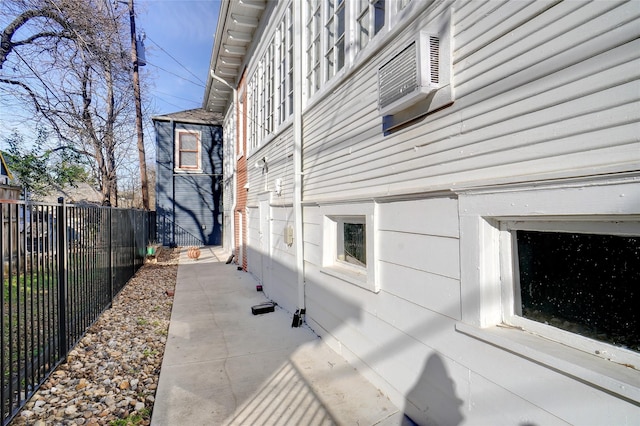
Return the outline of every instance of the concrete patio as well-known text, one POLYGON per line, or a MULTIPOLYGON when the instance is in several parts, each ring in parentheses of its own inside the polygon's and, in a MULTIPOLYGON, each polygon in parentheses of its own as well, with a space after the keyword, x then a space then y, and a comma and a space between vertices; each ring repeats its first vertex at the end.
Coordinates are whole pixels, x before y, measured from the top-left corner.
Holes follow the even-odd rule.
POLYGON ((226 255, 219 247, 205 247, 199 260, 188 259, 186 249, 181 253, 170 326, 153 412, 152 425, 397 425, 405 423, 403 413, 307 327, 291 328, 292 314, 276 306, 275 311, 260 315, 251 314, 251 306, 267 301, 264 293, 256 291, 256 281, 251 275, 225 263, 226 255))

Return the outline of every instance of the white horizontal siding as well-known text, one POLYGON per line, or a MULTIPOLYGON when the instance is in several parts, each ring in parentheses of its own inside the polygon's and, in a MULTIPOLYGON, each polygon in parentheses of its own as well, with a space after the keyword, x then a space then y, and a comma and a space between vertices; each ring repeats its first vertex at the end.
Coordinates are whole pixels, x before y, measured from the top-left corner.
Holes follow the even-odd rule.
POLYGON ((398 265, 410 265, 443 277, 458 279, 460 275, 459 262, 459 245, 457 239, 408 233, 402 233, 386 231, 381 231, 378 236, 378 255, 381 262, 398 265))
POLYGON ((379 269, 380 273, 381 290, 393 294, 403 299, 454 319, 461 319, 460 292, 460 284, 458 280, 427 272, 423 270, 384 261, 380 261, 379 269))
MULTIPOLYGON (((640 3, 599 2, 595 4, 578 2, 553 3, 549 2, 488 2, 481 6, 464 4, 454 16, 463 18, 459 28, 455 21, 454 83, 456 96, 455 104, 391 135, 382 135, 381 118, 377 116, 376 60, 366 65, 332 94, 304 114, 304 200, 311 201, 346 199, 453 188, 461 183, 471 185, 494 181, 523 181, 543 178, 581 176, 593 173, 636 170, 640 163, 639 121, 640 81, 640 3)), ((387 49, 394 52, 408 38, 404 34, 387 49)))
MULTIPOLYGON (((637 406, 571 378, 456 331, 456 324, 462 316, 461 275, 458 206, 455 197, 377 203, 375 213, 376 272, 381 291, 374 293, 322 272, 323 212, 329 201, 344 201, 381 196, 396 196, 491 183, 582 176, 639 169, 640 99, 640 2, 460 1, 455 3, 454 28, 454 104, 389 135, 382 134, 382 122, 377 112, 376 68, 415 35, 415 31, 435 17, 427 11, 342 84, 306 109, 303 116, 303 165, 305 298, 308 323, 418 422, 450 424, 457 414, 468 424, 622 424, 636 418, 637 406), (441 362, 436 372, 429 365, 433 358, 441 362)), ((297 292, 293 249, 283 243, 283 229, 292 217, 292 128, 253 153, 249 161, 250 205, 256 206, 266 180, 270 191, 276 178, 283 178, 283 196, 271 196, 271 259, 266 276, 269 295, 292 311, 296 306, 297 292), (265 175, 252 164, 266 156, 270 174, 265 175)), ((249 244, 259 248, 258 208, 249 209, 249 244)), ((261 258, 250 259, 250 267, 262 274, 261 258)), ((433 2, 433 9, 441 12, 448 4, 433 2)))
POLYGON ((443 197, 424 200, 401 201, 397 202, 380 204, 378 223, 379 230, 416 233, 428 235, 457 238, 459 236, 458 207, 456 199, 443 197))
POLYGON ((259 194, 266 191, 275 192, 275 183, 277 179, 281 179, 282 191, 281 195, 273 194, 272 203, 275 205, 291 205, 293 201, 293 183, 294 179, 293 170, 293 143, 292 128, 290 127, 285 131, 276 137, 249 157, 247 166, 248 174, 248 181, 250 190, 248 194, 247 205, 257 205, 259 194), (262 168, 256 167, 256 162, 266 157, 268 173, 264 173, 262 168))
POLYGON ((287 226, 293 227, 293 208, 279 208, 275 207, 270 209, 272 214, 271 223, 271 252, 270 273, 264 284, 264 290, 266 295, 273 300, 277 300, 279 305, 289 312, 294 312, 297 307, 297 280, 295 260, 295 250, 294 246, 288 246, 284 239, 284 231, 287 226))
POLYGON ((255 277, 261 277, 262 273, 262 256, 260 252, 260 223, 259 208, 248 208, 247 211, 247 259, 248 269, 255 277))

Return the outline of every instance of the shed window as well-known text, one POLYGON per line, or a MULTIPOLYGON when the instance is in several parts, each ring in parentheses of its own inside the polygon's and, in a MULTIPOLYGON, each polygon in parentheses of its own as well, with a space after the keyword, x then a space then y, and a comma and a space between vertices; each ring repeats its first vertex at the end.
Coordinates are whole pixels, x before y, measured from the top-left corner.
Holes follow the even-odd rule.
POLYGON ((200 132, 192 131, 178 130, 176 140, 177 140, 176 149, 176 168, 180 170, 197 171, 201 170, 201 157, 200 153, 201 149, 201 141, 200 132))
POLYGON ((518 230, 516 234, 517 284, 515 295, 515 314, 527 319, 550 325, 583 336, 640 352, 640 261, 640 236, 603 235, 562 232, 546 232, 518 230))

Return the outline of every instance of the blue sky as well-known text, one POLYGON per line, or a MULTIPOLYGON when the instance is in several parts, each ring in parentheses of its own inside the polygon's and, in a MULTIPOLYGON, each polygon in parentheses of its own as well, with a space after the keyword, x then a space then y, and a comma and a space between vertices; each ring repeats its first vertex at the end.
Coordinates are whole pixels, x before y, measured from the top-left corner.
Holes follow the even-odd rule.
MULTIPOLYGON (((145 41, 147 65, 140 68, 140 77, 143 82, 142 97, 145 104, 149 105, 148 115, 154 116, 201 107, 206 83, 220 4, 220 0, 134 0, 136 12, 136 29, 138 34, 146 33, 145 41)), ((5 148, 3 139, 17 128, 30 141, 33 118, 32 113, 27 112, 18 105, 14 108, 8 106, 11 102, 0 104, 0 149, 5 148)), ((154 162, 154 146, 155 136, 151 120, 144 120, 145 144, 147 148, 148 161, 154 162)), ((126 4, 118 4, 117 8, 127 8, 126 4)))
POLYGON ((150 90, 142 94, 143 98, 150 101, 153 115, 158 115, 200 107, 202 103, 220 4, 220 0, 136 0, 136 28, 139 35, 143 30, 147 37, 145 41, 147 66, 141 68, 141 78, 151 82, 150 90))

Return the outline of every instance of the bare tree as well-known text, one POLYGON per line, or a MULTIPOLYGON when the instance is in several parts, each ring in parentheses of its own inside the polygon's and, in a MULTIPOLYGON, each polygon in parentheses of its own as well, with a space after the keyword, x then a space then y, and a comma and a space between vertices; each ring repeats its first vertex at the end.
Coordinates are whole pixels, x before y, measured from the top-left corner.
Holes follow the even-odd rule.
POLYGON ((134 113, 131 80, 131 62, 127 44, 128 16, 124 11, 118 12, 105 0, 4 0, 3 5, 3 28, 0 43, 0 90, 25 107, 31 108, 35 118, 45 119, 59 137, 60 149, 70 149, 92 159, 94 173, 101 190, 104 204, 117 204, 117 176, 118 156, 126 151, 122 145, 130 144, 135 133, 131 118, 134 113))

